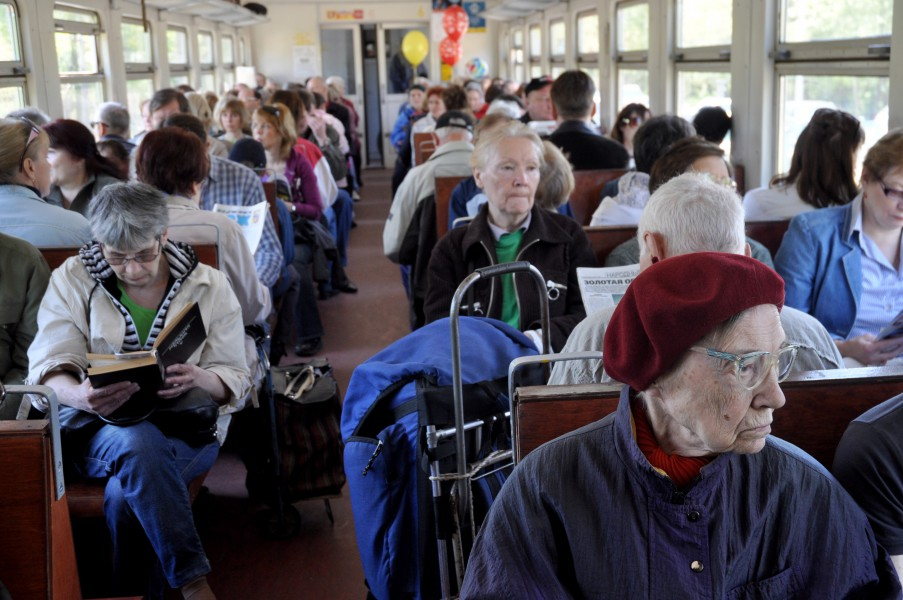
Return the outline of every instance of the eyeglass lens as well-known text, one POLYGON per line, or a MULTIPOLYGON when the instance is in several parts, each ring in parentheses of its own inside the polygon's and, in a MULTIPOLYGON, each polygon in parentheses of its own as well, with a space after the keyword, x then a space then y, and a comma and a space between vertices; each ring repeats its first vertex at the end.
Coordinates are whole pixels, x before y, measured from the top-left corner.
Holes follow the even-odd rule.
POLYGON ((776 354, 764 353, 742 359, 737 368, 737 374, 741 384, 748 389, 753 389, 763 382, 772 368, 776 370, 779 382, 783 381, 789 374, 796 355, 796 347, 789 347, 781 350, 776 354))

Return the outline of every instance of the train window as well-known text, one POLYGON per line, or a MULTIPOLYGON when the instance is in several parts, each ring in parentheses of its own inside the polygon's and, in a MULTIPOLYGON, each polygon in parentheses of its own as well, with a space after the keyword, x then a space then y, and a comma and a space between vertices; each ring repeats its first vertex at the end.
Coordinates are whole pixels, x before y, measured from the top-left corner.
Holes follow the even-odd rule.
POLYGON ((529 51, 529 78, 535 78, 543 76, 543 70, 541 62, 542 58, 542 37, 541 26, 538 24, 529 25, 528 31, 529 51))
POLYGON ((549 39, 551 67, 551 73, 552 77, 556 77, 562 73, 565 69, 566 47, 567 47, 566 36, 566 26, 563 19, 557 19, 550 22, 549 29, 549 39))
POLYGON ((124 17, 121 26, 126 73, 126 84, 127 104, 130 116, 130 127, 133 134, 143 130, 143 122, 140 112, 140 102, 150 98, 155 89, 154 78, 151 22, 146 32, 143 20, 128 17, 124 17))
POLYGON ((600 70, 598 65, 600 45, 599 32, 599 15, 595 12, 577 13, 576 22, 576 37, 577 67, 588 74, 595 84, 596 88, 596 93, 594 97, 594 103, 596 107, 596 114, 601 116, 601 101, 600 70))
MULTIPOLYGON (((702 107, 718 106, 731 114, 731 85, 730 58, 733 18, 732 3, 719 0, 677 0, 676 5, 674 62, 676 70, 676 113, 690 121, 702 107)), ((730 142, 726 140, 722 147, 730 153, 730 142)))
POLYGON ((189 67, 188 34, 186 29, 174 27, 168 27, 166 34, 167 58, 169 64, 170 74, 170 80, 169 85, 173 87, 185 84, 189 84, 189 67))
POLYGON ((130 128, 132 135, 136 134, 144 129, 144 122, 141 113, 141 103, 150 99, 155 91, 154 79, 145 77, 136 79, 128 78, 126 84, 127 102, 130 118, 130 128))
POLYGON ((648 64, 649 32, 649 5, 646 1, 640 2, 632 0, 618 3, 616 10, 616 30, 617 92, 617 109, 630 103, 638 102, 649 106, 649 77, 648 64))
POLYGON ((888 129, 888 102, 889 80, 887 76, 867 75, 869 69, 860 64, 850 66, 856 69, 856 75, 841 75, 821 74, 808 64, 805 69, 796 68, 797 72, 803 70, 810 73, 795 73, 779 74, 778 89, 780 109, 778 131, 782 132, 778 141, 778 163, 777 172, 785 172, 789 169, 790 161, 797 138, 815 111, 820 108, 832 108, 846 111, 858 118, 866 135, 865 143, 859 152, 858 159, 860 165, 866 152, 888 129))
POLYGON ((96 12, 70 7, 56 5, 53 14, 55 25, 55 42, 61 85, 61 92, 64 117, 89 123, 96 108, 105 100, 103 74, 99 57, 98 39, 101 32, 99 17, 96 12))
POLYGON ((829 11, 822 0, 784 0, 781 4, 782 14, 780 32, 781 41, 789 43, 863 38, 886 36, 891 35, 893 4, 893 0, 832 0, 829 11))
POLYGON ((121 29, 123 41, 124 58, 127 72, 144 71, 148 72, 152 71, 153 57, 150 26, 145 32, 143 21, 125 17, 122 21, 121 29))
POLYGON ((578 60, 582 62, 593 62, 597 61, 600 48, 599 37, 599 18, 598 13, 594 12, 582 13, 577 15, 577 46, 578 60))
POLYGON ((518 28, 513 31, 512 36, 511 59, 512 71, 512 76, 513 80, 521 83, 525 82, 524 50, 524 33, 522 29, 518 28))
POLYGON ((678 48, 708 47, 717 46, 730 46, 732 39, 732 2, 726 2, 722 0, 678 0, 677 4, 676 35, 676 44, 678 48))
POLYGON ((649 44, 649 7, 648 3, 623 2, 618 5, 616 12, 617 40, 617 49, 619 53, 623 53, 635 51, 647 51, 649 44))
POLYGON ((777 147, 774 167, 776 172, 786 172, 797 137, 818 108, 834 108, 846 111, 858 118, 866 134, 865 144, 858 156, 860 164, 870 146, 887 131, 889 106, 889 65, 893 4, 891 0, 836 0, 827 11, 823 4, 814 0, 781 0, 777 17, 777 38, 773 55, 775 66, 776 117, 777 147))
POLYGON ((7 3, 0 3, 0 63, 16 63, 21 62, 21 54, 18 17, 16 13, 15 6, 7 3))
POLYGON ((22 56, 20 42, 19 23, 15 5, 8 3, 0 2, 0 114, 6 114, 11 111, 21 108, 26 105, 25 86, 25 79, 21 74, 25 65, 22 56))
POLYGON ((223 90, 233 89, 235 82, 234 70, 235 66, 235 53, 234 38, 230 35, 222 35, 220 39, 221 47, 221 60, 223 71, 223 90))
POLYGON ((214 68, 214 38, 212 33, 202 31, 197 34, 198 52, 198 58, 200 65, 199 89, 203 91, 216 91, 214 68))

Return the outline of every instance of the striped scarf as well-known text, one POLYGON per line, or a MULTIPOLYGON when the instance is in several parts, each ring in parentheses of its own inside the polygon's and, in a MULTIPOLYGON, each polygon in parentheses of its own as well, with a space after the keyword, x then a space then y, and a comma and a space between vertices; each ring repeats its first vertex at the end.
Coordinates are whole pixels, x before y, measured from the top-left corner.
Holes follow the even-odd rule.
MULTIPOLYGON (((172 283, 158 310, 144 347, 141 346, 135 325, 129 312, 119 301, 119 291, 117 287, 117 278, 113 270, 103 257, 100 243, 96 242, 82 247, 79 252, 80 259, 91 277, 106 291, 108 296, 121 313, 125 321, 126 329, 122 347, 119 351, 124 352, 138 351, 152 348, 157 337, 164 327, 167 312, 172 300, 178 292, 183 282, 198 264, 198 260, 192 248, 184 242, 167 241, 163 249, 169 265, 172 283)), ((85 312, 90 319, 90 308, 85 312)), ((94 290, 90 293, 93 297, 94 290)))

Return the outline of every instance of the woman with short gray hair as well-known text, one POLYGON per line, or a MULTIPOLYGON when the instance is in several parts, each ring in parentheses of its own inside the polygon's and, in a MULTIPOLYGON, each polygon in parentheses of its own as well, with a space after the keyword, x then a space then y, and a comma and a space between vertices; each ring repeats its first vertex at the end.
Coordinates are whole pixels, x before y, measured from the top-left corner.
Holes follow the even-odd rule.
MULTIPOLYGON (((180 403, 221 406, 246 394, 250 379, 245 360, 241 310, 228 280, 219 270, 200 264, 191 246, 168 240, 168 209, 164 195, 146 184, 120 184, 105 187, 91 204, 90 221, 95 238, 54 272, 38 314, 39 331, 29 350, 29 383, 50 386, 58 396, 69 465, 83 477, 107 479, 104 509, 114 548, 114 577, 118 595, 152 594, 143 588, 151 579, 158 560, 169 585, 195 600, 215 598, 205 579, 211 568, 195 529, 187 487, 188 483, 211 468, 220 446, 212 431, 203 438, 163 429, 143 417, 160 407, 180 403), (90 352, 106 354, 150 350, 167 325, 196 301, 207 337, 185 362, 168 366, 158 391, 142 390, 135 381, 123 381, 96 388, 87 376, 90 352)), ((173 419, 183 420, 185 413, 175 413, 173 419)))

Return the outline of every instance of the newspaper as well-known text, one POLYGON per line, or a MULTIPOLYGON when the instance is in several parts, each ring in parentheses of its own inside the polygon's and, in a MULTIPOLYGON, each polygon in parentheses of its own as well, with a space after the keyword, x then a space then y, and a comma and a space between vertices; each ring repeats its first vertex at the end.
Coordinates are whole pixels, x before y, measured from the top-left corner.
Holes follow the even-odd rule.
POLYGON ((587 315, 604 308, 615 306, 626 292, 627 288, 640 271, 639 265, 626 265, 628 266, 594 268, 578 267, 577 272, 579 286, 585 309, 587 315))
POLYGON ((214 204, 213 211, 224 214, 237 223, 241 228, 250 249, 252 255, 255 253, 261 238, 268 208, 267 202, 264 201, 254 205, 249 206, 214 204))
POLYGON ((899 312, 890 324, 881 329, 877 336, 877 340, 880 340, 888 338, 903 336, 903 311, 899 312))

